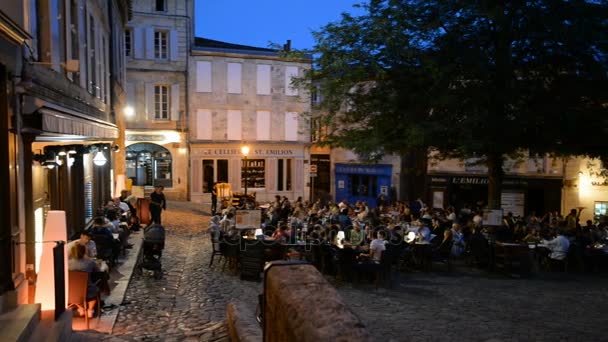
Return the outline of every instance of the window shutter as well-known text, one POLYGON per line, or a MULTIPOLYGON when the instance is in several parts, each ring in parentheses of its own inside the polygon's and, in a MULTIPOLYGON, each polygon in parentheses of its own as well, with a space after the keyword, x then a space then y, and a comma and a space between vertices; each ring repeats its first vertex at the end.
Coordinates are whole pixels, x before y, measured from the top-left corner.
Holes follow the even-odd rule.
POLYGON ((271 95, 271 65, 257 65, 257 95, 271 95))
POLYGON ((240 110, 228 110, 227 115, 227 122, 228 126, 227 135, 227 140, 242 140, 242 118, 240 110))
POLYGON ((178 35, 176 30, 172 30, 171 29, 169 38, 170 54, 170 60, 174 61, 178 60, 178 35))
POLYGON ((298 113, 296 112, 286 112, 285 115, 285 139, 283 140, 290 141, 297 141, 298 139, 298 113))
POLYGON ((135 93, 135 84, 133 83, 127 83, 126 86, 127 106, 133 108, 135 114, 137 115, 137 111, 135 93))
POLYGON ((287 66, 285 70, 285 95, 290 96, 297 96, 298 94, 298 89, 293 87, 292 82, 293 79, 298 77, 298 67, 291 66, 287 66))
POLYGON ((196 64, 197 69, 196 74, 196 92, 212 92, 212 75, 211 62, 205 61, 197 61, 196 64))
POLYGON ((171 87, 171 92, 170 96, 171 100, 170 107, 171 105, 171 120, 175 121, 179 120, 180 113, 179 112, 180 102, 179 104, 180 98, 180 88, 179 84, 172 84, 171 87))
POLYGON ((197 109, 196 127, 197 127, 196 133, 196 138, 202 140, 212 140, 212 114, 210 110, 206 109, 197 109))
POLYGON ((257 140, 262 141, 266 141, 270 140, 270 111, 257 111, 257 132, 256 136, 257 140))
POLYGON ((155 119, 155 115, 154 92, 155 84, 153 83, 146 83, 145 86, 145 98, 146 118, 149 120, 153 120, 155 119))
POLYGON ((154 50, 154 28, 152 27, 146 27, 145 30, 145 35, 146 47, 145 52, 146 50, 146 59, 155 59, 154 50))
POLYGON ((133 49, 132 54, 134 58, 139 59, 145 58, 144 57, 144 44, 143 44, 145 39, 144 36, 144 28, 140 27, 134 27, 132 33, 132 47, 133 49))
POLYGON ((228 78, 227 83, 227 88, 228 93, 233 94, 242 94, 241 80, 242 82, 242 67, 241 63, 227 63, 227 74, 228 78))

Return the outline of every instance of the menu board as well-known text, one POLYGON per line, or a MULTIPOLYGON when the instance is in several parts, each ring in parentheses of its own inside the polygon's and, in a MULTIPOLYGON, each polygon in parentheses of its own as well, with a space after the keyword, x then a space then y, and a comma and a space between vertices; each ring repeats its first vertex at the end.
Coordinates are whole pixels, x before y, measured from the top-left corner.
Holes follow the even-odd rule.
POLYGON ((523 217, 524 215, 525 196, 523 192, 502 192, 501 197, 501 207, 506 215, 510 211, 514 216, 519 216, 523 217))
POLYGON ((237 210, 235 218, 236 224, 236 228, 239 229, 255 228, 259 228, 261 223, 261 210, 237 210))

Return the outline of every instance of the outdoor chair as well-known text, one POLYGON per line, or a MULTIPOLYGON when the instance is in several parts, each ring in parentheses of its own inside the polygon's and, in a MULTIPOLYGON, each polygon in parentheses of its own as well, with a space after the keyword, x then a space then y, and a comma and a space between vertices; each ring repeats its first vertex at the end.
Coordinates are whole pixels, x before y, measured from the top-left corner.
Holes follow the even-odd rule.
MULTIPOLYGON (((68 271, 68 281, 69 285, 68 300, 68 304, 72 304, 83 308, 87 330, 90 328, 89 324, 88 309, 87 292, 89 277, 90 276, 89 272, 75 271, 68 271)), ((97 307, 98 321, 99 322, 101 314, 101 301, 99 291, 96 298, 97 307)))
POLYGON ((222 257, 222 253, 220 249, 220 238, 218 233, 211 232, 210 234, 212 250, 211 255, 209 266, 210 267, 212 266, 214 259, 215 256, 219 256, 220 258, 222 257))

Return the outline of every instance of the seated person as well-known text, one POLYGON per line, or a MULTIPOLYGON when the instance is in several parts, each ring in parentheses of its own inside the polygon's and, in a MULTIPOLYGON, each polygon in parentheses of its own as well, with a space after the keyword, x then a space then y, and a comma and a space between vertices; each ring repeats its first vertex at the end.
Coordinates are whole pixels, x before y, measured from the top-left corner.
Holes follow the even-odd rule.
POLYGON ((561 228, 558 232, 556 237, 550 240, 542 240, 543 245, 549 250, 548 258, 555 260, 564 260, 567 256, 568 251, 570 246, 570 241, 564 236, 564 232, 561 228))
POLYGON ((381 261, 382 253, 386 250, 385 241, 386 234, 384 230, 379 230, 374 232, 375 238, 371 242, 369 248, 369 253, 361 253, 359 256, 360 259, 367 259, 375 263, 380 263, 381 261))
POLYGON ((535 227, 530 227, 527 234, 522 238, 522 242, 527 243, 537 243, 541 241, 541 239, 539 233, 539 229, 535 227))
POLYGON ((80 231, 80 238, 72 241, 66 244, 66 249, 68 252, 68 256, 71 257, 72 255, 70 252, 74 246, 74 245, 79 244, 85 246, 86 250, 86 256, 90 258, 96 258, 97 254, 96 243, 91 239, 91 235, 89 231, 80 231))
POLYGON ((290 233, 288 226, 284 224, 281 224, 275 231, 272 236, 271 238, 275 240, 280 243, 285 243, 289 242, 291 236, 290 233))
POLYGON ((364 240, 365 233, 360 228, 359 224, 355 223, 353 226, 353 228, 350 232, 350 244, 353 246, 358 246, 362 244, 364 240))
POLYGON ((431 239, 431 232, 429 228, 430 223, 430 219, 421 219, 422 225, 418 228, 416 236, 416 242, 419 243, 430 243, 431 239))
MULTIPOLYGON (((91 273, 94 272, 101 272, 97 264, 86 256, 86 247, 83 245, 78 243, 73 245, 70 251, 70 257, 68 263, 68 267, 70 271, 79 271, 91 273)), ((91 275, 89 273, 89 279, 87 287, 87 293, 88 309, 86 313, 89 318, 93 318, 96 302, 96 298, 99 291, 98 287, 93 283, 91 275)), ((78 308, 80 314, 85 315, 83 308, 78 308)))
POLYGON ((452 241, 451 255, 455 257, 460 257, 465 250, 465 245, 464 236, 462 232, 462 227, 457 223, 453 223, 451 231, 452 241))
POLYGON ((94 236, 95 235, 101 235, 106 237, 110 239, 113 239, 112 231, 113 227, 112 223, 106 221, 105 217, 101 216, 97 216, 94 220, 92 227, 89 230, 90 234, 94 236))

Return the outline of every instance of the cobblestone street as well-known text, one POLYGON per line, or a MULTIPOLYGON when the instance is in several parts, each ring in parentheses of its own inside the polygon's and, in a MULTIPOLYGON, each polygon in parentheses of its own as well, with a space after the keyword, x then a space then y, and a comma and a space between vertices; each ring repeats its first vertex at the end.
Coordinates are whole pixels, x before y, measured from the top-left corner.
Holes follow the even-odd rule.
MULTIPOLYGON (((591 341, 608 340, 608 328, 606 324, 608 296, 608 281, 606 277, 553 274, 524 279, 511 279, 504 276, 460 269, 448 274, 443 272, 421 273, 399 273, 395 278, 391 289, 376 289, 370 285, 335 284, 343 298, 366 324, 372 336, 379 341, 560 341, 568 340, 591 341)), ((86 341, 100 340, 119 341, 229 341, 225 320, 226 304, 235 299, 254 307, 262 287, 261 283, 245 281, 218 266, 209 269, 210 246, 209 237, 205 232, 209 218, 199 205, 183 202, 168 202, 168 211, 163 212, 163 221, 167 232, 166 245, 162 259, 165 274, 161 280, 154 279, 151 275, 134 273, 112 334, 108 335, 90 331, 73 333, 77 340, 86 341)))

